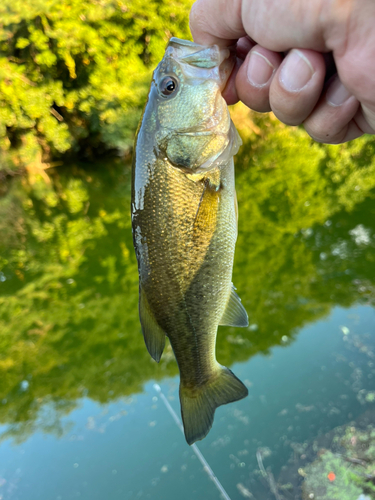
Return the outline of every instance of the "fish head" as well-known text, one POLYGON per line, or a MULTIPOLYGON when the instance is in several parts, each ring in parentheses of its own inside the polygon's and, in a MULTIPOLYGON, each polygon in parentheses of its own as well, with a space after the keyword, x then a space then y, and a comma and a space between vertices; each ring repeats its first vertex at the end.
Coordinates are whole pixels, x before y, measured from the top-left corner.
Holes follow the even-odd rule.
POLYGON ((171 37, 164 56, 154 73, 149 100, 152 99, 156 123, 156 131, 155 138, 157 151, 173 165, 192 173, 204 171, 214 168, 225 162, 238 151, 241 141, 231 121, 227 105, 221 94, 231 73, 235 60, 233 50, 226 48, 220 48, 216 45, 208 47, 171 37))

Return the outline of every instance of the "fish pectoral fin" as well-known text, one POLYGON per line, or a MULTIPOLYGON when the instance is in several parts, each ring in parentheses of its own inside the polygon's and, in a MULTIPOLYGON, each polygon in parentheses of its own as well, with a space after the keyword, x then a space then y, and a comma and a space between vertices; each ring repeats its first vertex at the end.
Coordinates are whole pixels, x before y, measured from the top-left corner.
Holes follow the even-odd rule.
POLYGON ((146 346, 150 354, 155 361, 159 362, 165 346, 165 333, 158 324, 151 311, 145 294, 142 288, 140 288, 139 304, 140 320, 143 334, 146 346))
POLYGON ((216 229, 219 203, 220 197, 220 186, 215 185, 211 179, 206 178, 203 182, 203 188, 193 224, 193 234, 195 238, 200 238, 204 233, 206 241, 209 241, 216 229))
POLYGON ((212 426, 216 408, 224 404, 230 403, 242 399, 248 395, 248 391, 244 384, 227 368, 219 365, 217 374, 213 375, 205 384, 197 388, 192 388, 186 387, 181 381, 180 392, 181 411, 186 441, 190 445, 196 441, 204 438, 208 433, 212 426))
POLYGON ((249 325, 247 312, 241 302, 240 298, 235 291, 233 284, 226 308, 219 324, 224 326, 247 327, 249 325))

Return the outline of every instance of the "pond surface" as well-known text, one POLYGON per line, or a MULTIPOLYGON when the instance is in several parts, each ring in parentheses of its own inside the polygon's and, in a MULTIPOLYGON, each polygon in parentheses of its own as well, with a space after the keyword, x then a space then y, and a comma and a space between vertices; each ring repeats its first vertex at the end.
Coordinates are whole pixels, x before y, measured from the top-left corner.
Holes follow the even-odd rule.
MULTIPOLYGON (((0 187, 0 500, 126 499, 189 500, 193 498, 220 499, 220 493, 184 437, 165 403, 165 397, 179 418, 178 371, 169 345, 159 365, 152 360, 145 348, 138 318, 138 275, 132 244, 130 217, 130 167, 116 160, 104 164, 61 167, 24 178, 15 178, 0 187)), ((233 280, 251 321, 248 329, 219 327, 217 358, 249 386, 247 399, 218 408, 210 435, 196 444, 231 499, 302 499, 300 465, 315 458, 302 452, 310 442, 340 426, 351 425, 375 408, 375 177, 373 141, 340 148, 314 145, 302 131, 261 123, 265 131, 249 137, 237 160, 236 172, 240 219, 233 280)))

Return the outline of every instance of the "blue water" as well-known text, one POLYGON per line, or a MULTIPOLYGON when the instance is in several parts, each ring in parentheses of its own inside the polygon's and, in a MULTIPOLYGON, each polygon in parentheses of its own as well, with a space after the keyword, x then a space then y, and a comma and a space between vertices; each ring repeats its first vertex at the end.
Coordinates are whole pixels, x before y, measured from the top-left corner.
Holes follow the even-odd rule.
MULTIPOLYGON (((208 437, 197 445, 232 499, 243 498, 237 487, 240 482, 250 491, 264 495, 256 471, 258 467, 255 456, 258 448, 267 446, 272 454, 264 461, 276 477, 291 455, 291 443, 309 441, 317 435, 354 419, 364 411, 366 406, 358 400, 358 389, 374 389, 375 368, 369 357, 369 351, 362 352, 353 346, 353 337, 357 336, 374 348, 373 328, 375 323, 375 309, 365 306, 358 306, 347 309, 336 307, 327 318, 305 327, 292 345, 272 348, 268 356, 258 355, 247 362, 235 364, 232 369, 249 386, 249 397, 239 402, 219 408, 216 413, 214 426, 208 437), (357 368, 362 371, 360 386, 356 386, 352 375, 357 368), (349 334, 342 334, 342 325, 349 329, 349 334)), ((2 442, 0 449, 0 476, 4 483, 0 489, 4 499, 20 500, 85 498, 90 499, 123 499, 202 498, 215 499, 221 498, 214 484, 208 477, 155 390, 152 380, 144 385, 142 393, 118 400, 110 404, 100 405, 85 397, 79 401, 79 407, 61 420, 63 434, 58 437, 37 431, 24 442, 18 445, 8 439, 2 442)), ((179 413, 178 392, 178 377, 164 379, 159 385, 175 410, 179 413)))
MULTIPOLYGON (((160 365, 151 359, 144 344, 138 316, 138 271, 132 244, 130 213, 130 167, 117 160, 105 164, 69 166, 48 170, 49 182, 43 177, 15 178, 1 188, 0 212, 0 500, 134 500, 141 499, 164 500, 220 499, 220 494, 153 387, 157 383, 179 417, 178 371, 170 345, 166 345, 160 365)), ((360 151, 349 145, 340 159, 336 150, 315 145, 298 130, 270 124, 259 137, 246 141, 236 162, 236 178, 239 207, 239 232, 232 280, 249 314, 250 328, 219 327, 216 358, 248 385, 249 397, 217 409, 212 429, 198 447, 232 500, 247 498, 262 500, 302 500, 300 468, 315 460, 319 451, 311 445, 321 436, 329 448, 337 426, 358 426, 363 416, 375 416, 375 187, 370 143, 360 151)))

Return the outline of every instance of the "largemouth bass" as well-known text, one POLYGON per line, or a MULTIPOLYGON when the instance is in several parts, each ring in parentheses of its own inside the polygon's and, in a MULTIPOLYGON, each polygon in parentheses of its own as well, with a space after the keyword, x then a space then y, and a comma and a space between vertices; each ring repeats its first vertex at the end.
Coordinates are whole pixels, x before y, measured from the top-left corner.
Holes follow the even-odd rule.
POLYGON ((247 387, 228 369, 216 361, 215 348, 218 325, 248 326, 247 314, 231 282, 237 227, 237 204, 235 192, 233 155, 237 153, 241 141, 231 120, 227 106, 221 94, 233 66, 233 60, 229 49, 221 49, 217 46, 205 47, 188 41, 172 38, 169 42, 164 56, 154 73, 145 109, 137 132, 133 162, 132 207, 133 238, 138 262, 140 287, 139 313, 144 339, 150 355, 159 363, 168 335, 180 372, 180 402, 186 440, 190 444, 205 437, 212 426, 215 410, 218 406, 241 399, 248 394, 247 387))

